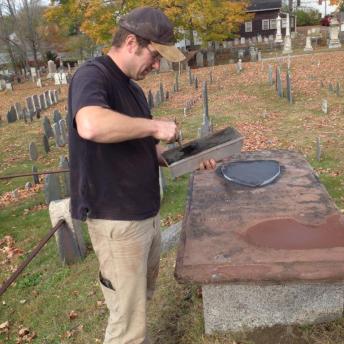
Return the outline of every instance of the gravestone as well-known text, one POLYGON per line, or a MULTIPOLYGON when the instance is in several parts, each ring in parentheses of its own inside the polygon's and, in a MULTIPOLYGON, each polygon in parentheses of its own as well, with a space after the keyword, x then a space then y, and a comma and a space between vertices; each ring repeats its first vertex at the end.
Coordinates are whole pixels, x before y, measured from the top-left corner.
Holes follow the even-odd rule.
POLYGON ((32 97, 34 106, 35 106, 36 111, 41 110, 39 99, 37 95, 33 95, 32 97))
POLYGON ((190 85, 192 85, 193 81, 191 68, 188 68, 188 80, 190 85))
POLYGON ((198 78, 196 77, 195 76, 194 85, 195 90, 199 89, 198 88, 198 78))
POLYGON ((304 50, 306 52, 312 52, 313 50, 313 48, 311 42, 311 38, 312 37, 308 36, 306 38, 306 44, 304 50))
POLYGON ((276 71, 276 78, 277 92, 279 97, 283 97, 283 89, 281 77, 280 72, 280 68, 281 67, 277 66, 276 71))
POLYGON ((257 35, 257 41, 258 43, 262 43, 263 41, 263 40, 261 35, 257 35))
POLYGON ((55 61, 49 60, 48 63, 48 76, 46 77, 51 78, 52 78, 56 72, 56 66, 54 62, 55 61))
POLYGON ((59 180, 57 175, 55 174, 50 174, 46 175, 45 180, 44 191, 46 204, 48 204, 52 201, 61 199, 61 188, 59 180))
POLYGON ((36 111, 32 97, 27 97, 26 100, 27 107, 29 112, 32 117, 35 115, 36 111))
POLYGON ((46 101, 47 107, 49 107, 53 104, 52 103, 50 96, 50 92, 49 91, 45 91, 44 93, 46 101))
POLYGON ((47 136, 45 135, 47 134, 43 134, 42 138, 43 146, 45 153, 48 154, 50 150, 49 141, 47 136))
POLYGON ((337 80, 336 87, 336 94, 339 98, 340 94, 340 85, 338 81, 337 80))
POLYGON ((257 49, 255 47, 251 46, 249 49, 250 56, 250 60, 253 62, 257 61, 257 49))
POLYGON ((165 98, 164 92, 163 85, 161 82, 159 88, 160 94, 160 98, 161 102, 164 102, 165 98))
POLYGON ((43 121, 43 128, 44 134, 45 134, 47 138, 53 138, 54 136, 54 134, 51 125, 50 121, 47 116, 44 116, 43 121))
POLYGON ((161 100, 160 94, 160 91, 158 90, 155 95, 154 103, 157 108, 160 104, 161 100))
POLYGON ((321 138, 317 137, 316 142, 316 158, 319 163, 321 159, 321 146, 320 139, 321 138))
POLYGON ((37 81, 36 85, 38 86, 36 87, 42 88, 42 82, 40 77, 37 81))
POLYGON ((37 72, 35 67, 31 67, 30 70, 31 77, 33 78, 37 76, 37 72))
POLYGON ((176 73, 175 78, 175 92, 178 92, 179 90, 179 77, 178 73, 176 73))
POLYGON ((196 63, 197 67, 203 67, 204 65, 204 56, 202 52, 200 50, 196 55, 196 63))
POLYGON ((207 51, 207 65, 210 66, 214 66, 215 64, 215 53, 212 51, 207 51))
POLYGON ((58 122, 62 119, 61 112, 60 114, 59 110, 55 109, 53 112, 53 122, 56 123, 60 123, 58 122))
POLYGON ((54 90, 52 91, 55 99, 55 103, 58 103, 59 99, 59 94, 57 90, 54 90))
POLYGON ((38 172, 38 170, 36 166, 32 166, 32 173, 35 173, 31 176, 33 177, 33 181, 34 185, 40 184, 39 177, 37 174, 34 174, 38 172))
POLYGON ((15 103, 15 106, 14 106, 16 114, 18 120, 22 119, 23 117, 22 109, 20 103, 16 102, 18 103, 15 103))
MULTIPOLYGON (((65 198, 70 196, 70 174, 69 172, 65 172, 61 174, 62 178, 62 188, 64 192, 64 194, 63 192, 65 198)), ((62 155, 60 158, 59 167, 61 169, 69 169, 69 163, 67 158, 62 155)))
POLYGON ((165 58, 161 58, 160 61, 160 72, 167 72, 172 70, 172 63, 166 59, 165 58))
POLYGON ((59 120, 59 124, 60 128, 61 137, 63 144, 67 144, 68 140, 67 133, 66 121, 64 119, 60 119, 62 120, 59 120))
POLYGON ((339 40, 339 36, 340 28, 339 23, 336 17, 334 17, 336 16, 332 17, 330 23, 329 32, 330 36, 329 43, 328 47, 331 49, 336 48, 340 48, 341 46, 341 44, 339 40))
POLYGON ((334 89, 332 84, 330 81, 328 88, 329 92, 332 93, 334 92, 334 89))
POLYGON ((11 91, 13 91, 13 87, 11 83, 7 83, 7 81, 5 85, 6 90, 11 91))
POLYGON ((329 113, 328 112, 328 103, 327 99, 323 99, 322 102, 322 112, 325 114, 329 113))
POLYGON ((287 94, 287 98, 289 103, 291 104, 293 102, 292 97, 292 89, 290 73, 291 72, 287 71, 286 77, 287 87, 287 91, 286 89, 287 94))
POLYGON ((23 119, 26 124, 29 117, 32 122, 32 119, 29 112, 25 106, 23 109, 23 119))
POLYGON ((246 44, 246 42, 245 37, 241 37, 240 40, 240 44, 242 45, 246 44))
POLYGON ((151 90, 149 90, 147 98, 147 102, 148 102, 149 109, 152 109, 154 107, 154 103, 153 96, 151 90))
POLYGON ((258 53, 257 57, 258 61, 262 61, 262 55, 261 51, 258 51, 258 53))
POLYGON ((235 38, 234 40, 234 44, 235 46, 239 45, 239 38, 235 38))
POLYGON ((34 142, 30 142, 29 147, 29 154, 30 160, 35 161, 38 159, 38 153, 36 145, 34 142))
POLYGON ((17 120, 17 116, 14 106, 11 106, 11 107, 7 114, 7 121, 8 123, 12 123, 16 121, 17 120))
POLYGON ((2 79, 0 79, 0 89, 1 91, 6 89, 6 81, 2 79))
POLYGON ((269 84, 271 87, 274 83, 273 75, 271 74, 273 74, 272 67, 270 64, 268 68, 269 80, 269 84))
POLYGON ((40 106, 42 110, 48 109, 47 108, 46 100, 44 94, 40 94, 39 96, 40 106))
POLYGON ((52 126, 53 131, 56 145, 58 147, 63 147, 63 145, 64 145, 62 140, 61 137, 60 127, 58 123, 54 123, 52 126))
POLYGON ((245 50, 243 49, 238 49, 238 59, 243 59, 245 54, 245 50))
POLYGON ((202 89, 203 109, 203 120, 201 128, 198 129, 198 136, 201 138, 208 135, 212 133, 212 126, 211 121, 209 117, 208 100, 207 86, 207 82, 203 81, 202 89))
POLYGON ((57 102, 55 98, 55 93, 51 90, 49 90, 50 100, 51 98, 52 105, 56 104, 57 102))

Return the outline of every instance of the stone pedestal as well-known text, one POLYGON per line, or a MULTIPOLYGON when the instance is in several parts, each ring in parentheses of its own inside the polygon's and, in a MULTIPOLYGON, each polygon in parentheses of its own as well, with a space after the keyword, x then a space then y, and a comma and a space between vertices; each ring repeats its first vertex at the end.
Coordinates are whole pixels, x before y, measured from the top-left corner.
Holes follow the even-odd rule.
POLYGON ((285 36, 284 40, 284 44, 282 53, 284 54, 288 54, 292 53, 292 47, 290 34, 289 36, 285 36))
POLYGON ((306 38, 306 45, 304 49, 305 52, 309 52, 313 51, 313 48, 311 42, 311 38, 312 37, 308 36, 306 38))
POLYGON ((225 284, 217 285, 211 284, 202 286, 205 327, 205 333, 210 334, 217 332, 237 331, 254 329, 260 327, 270 327, 276 325, 310 324, 319 322, 330 321, 341 317, 344 300, 344 282, 331 284, 327 283, 294 283, 277 285, 269 284, 260 285, 254 284, 225 284))
POLYGON ((329 34, 330 38, 328 47, 331 49, 332 48, 340 48, 341 46, 341 42, 340 44, 339 37, 340 27, 337 19, 335 18, 333 18, 330 23, 329 32, 329 34))
POLYGON ((275 43, 282 43, 283 41, 282 35, 281 32, 281 19, 279 15, 278 16, 276 22, 277 30, 276 32, 275 43))

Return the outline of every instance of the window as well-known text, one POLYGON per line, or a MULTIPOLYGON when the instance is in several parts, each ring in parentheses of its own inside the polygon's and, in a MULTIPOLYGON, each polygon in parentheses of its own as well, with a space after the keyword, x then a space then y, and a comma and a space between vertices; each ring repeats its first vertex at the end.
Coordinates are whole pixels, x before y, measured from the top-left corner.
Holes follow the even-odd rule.
POLYGON ((287 22, 286 18, 282 18, 282 28, 286 28, 287 24, 287 22))
POLYGON ((248 22, 245 22, 245 32, 252 32, 252 21, 248 22))
POLYGON ((269 30, 269 19, 263 19, 262 22, 262 30, 269 30))
POLYGON ((270 19, 270 29, 277 29, 277 24, 276 19, 270 19))

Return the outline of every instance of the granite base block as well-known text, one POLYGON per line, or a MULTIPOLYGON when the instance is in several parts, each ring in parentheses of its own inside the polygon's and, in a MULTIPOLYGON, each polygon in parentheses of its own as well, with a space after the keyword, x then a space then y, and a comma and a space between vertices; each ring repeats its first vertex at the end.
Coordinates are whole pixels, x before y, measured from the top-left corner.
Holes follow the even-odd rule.
POLYGON ((280 285, 235 284, 211 284, 202 286, 205 327, 206 334, 210 334, 216 332, 232 332, 245 330, 249 330, 261 327, 269 327, 275 325, 309 324, 330 321, 339 318, 343 315, 344 291, 344 282, 328 283, 303 283, 299 282, 280 285))

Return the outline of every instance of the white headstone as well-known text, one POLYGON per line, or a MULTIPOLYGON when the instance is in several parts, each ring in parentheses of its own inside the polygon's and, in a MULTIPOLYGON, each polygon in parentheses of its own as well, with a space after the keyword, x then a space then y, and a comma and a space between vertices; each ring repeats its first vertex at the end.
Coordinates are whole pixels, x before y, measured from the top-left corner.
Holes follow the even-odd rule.
POLYGON ((311 42, 311 38, 312 37, 308 36, 306 38, 306 44, 304 50, 305 52, 309 52, 314 50, 313 49, 311 42))

